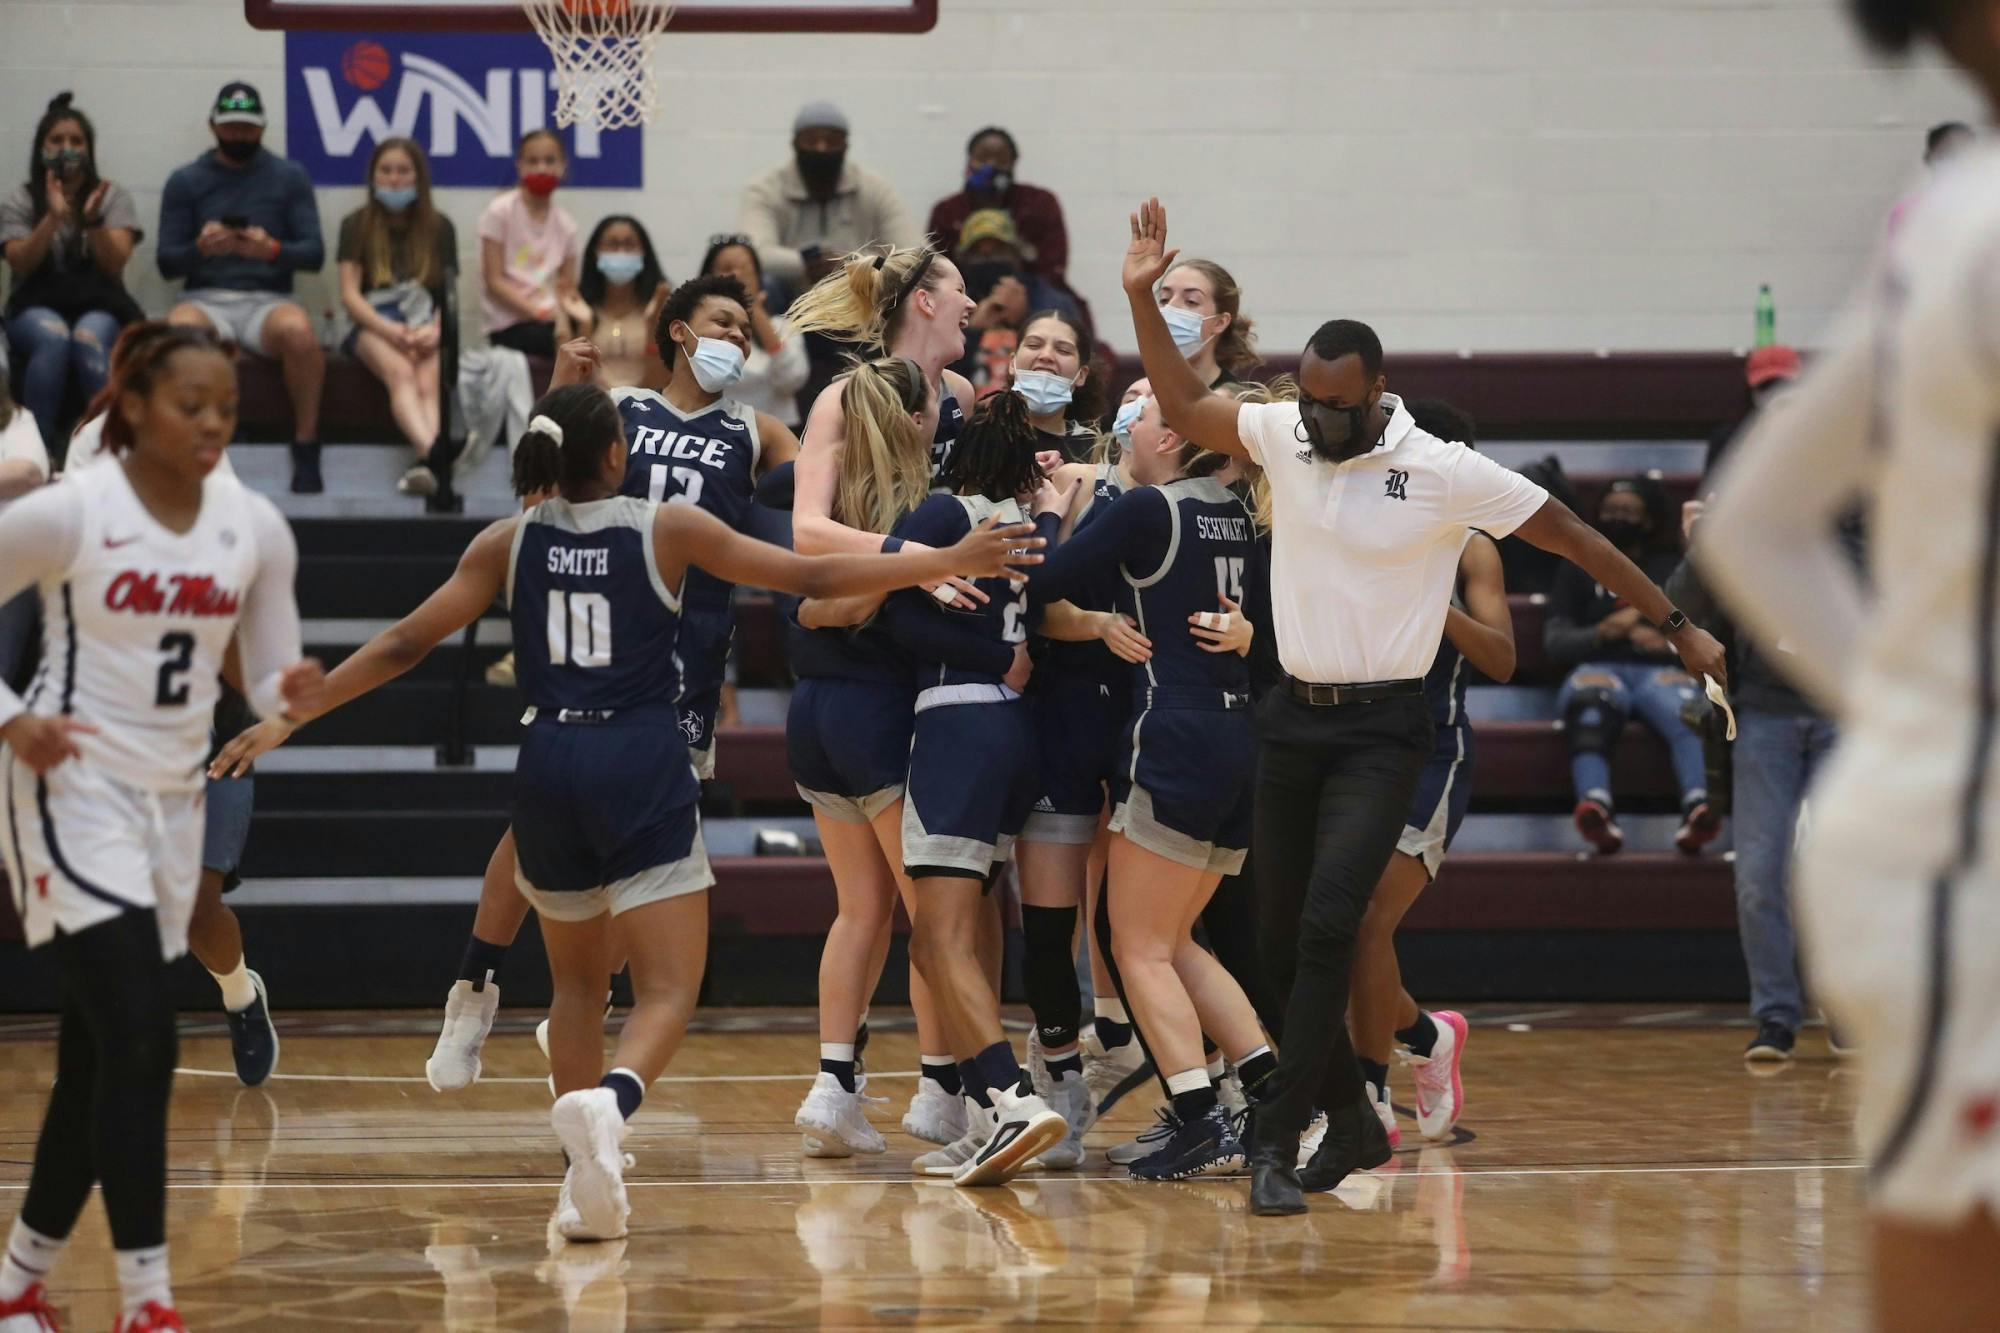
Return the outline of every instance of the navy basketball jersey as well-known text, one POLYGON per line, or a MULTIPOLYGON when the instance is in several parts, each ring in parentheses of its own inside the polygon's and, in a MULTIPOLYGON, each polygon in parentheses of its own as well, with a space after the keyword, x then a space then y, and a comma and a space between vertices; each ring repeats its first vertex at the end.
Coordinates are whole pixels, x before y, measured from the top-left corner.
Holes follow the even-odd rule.
MULTIPOLYGON (((751 513, 761 446, 755 411, 747 405, 725 397, 704 409, 685 413, 655 391, 629 388, 613 391, 629 443, 623 494, 644 500, 698 505, 735 530, 746 532, 751 513)), ((685 592, 688 605, 695 609, 727 608, 732 585, 698 568, 690 567, 685 592)))
MULTIPOLYGON (((1424 694, 1434 722, 1439 730, 1467 724, 1465 708, 1467 684, 1472 669, 1447 634, 1443 639, 1431 668, 1424 678, 1424 694)), ((1454 590, 1453 605, 1462 611, 1462 578, 1454 590)))
MULTIPOLYGON (((1249 514, 1239 499, 1220 481, 1211 476, 1181 479, 1151 488, 1167 501, 1168 533, 1164 555, 1152 569, 1121 563, 1124 582, 1118 608, 1131 615, 1152 644, 1152 656, 1143 666, 1140 684, 1169 687, 1199 687, 1247 693, 1248 673, 1244 659, 1236 653, 1210 653, 1188 629, 1191 613, 1220 611, 1219 592, 1241 603, 1245 573, 1254 558, 1255 531, 1249 514)), ((1120 506, 1146 502, 1137 490, 1119 501, 1120 506)))
POLYGON ((530 704, 540 711, 620 710, 672 704, 681 689, 675 647, 680 625, 681 600, 665 586, 659 573, 653 539, 655 506, 647 501, 621 496, 574 505, 559 498, 540 503, 521 518, 515 531, 507 588, 518 680, 530 704))
MULTIPOLYGON (((934 494, 894 526, 893 535, 941 549, 954 545, 976 526, 996 514, 1001 525, 1025 522, 1022 510, 1015 500, 996 502, 981 496, 934 494)), ((991 599, 971 611, 936 605, 934 614, 949 618, 947 622, 966 634, 1009 646, 1024 642, 1027 636, 1028 588, 1025 580, 1018 583, 1006 577, 977 578, 973 584, 991 599)), ((995 676, 962 670, 931 660, 918 663, 918 684, 924 686, 995 682, 995 676)), ((906 604, 921 597, 935 602, 924 593, 904 594, 906 604)), ((921 607, 928 614, 932 607, 921 607)))
POLYGON ((931 476, 934 485, 965 426, 965 415, 955 395, 951 393, 947 382, 939 385, 939 419, 931 447, 931 476))
MULTIPOLYGON (((1100 683, 1122 684, 1129 679, 1131 666, 1115 655, 1101 640, 1073 641, 1045 639, 1038 654, 1037 669, 1065 675, 1079 675, 1100 683)), ((1096 464, 1089 496, 1071 526, 1072 540, 1105 512, 1124 490, 1117 464, 1102 460, 1096 464)), ((1087 574, 1078 590, 1066 599, 1084 610, 1107 611, 1115 609, 1122 580, 1116 570, 1106 567, 1087 574)))

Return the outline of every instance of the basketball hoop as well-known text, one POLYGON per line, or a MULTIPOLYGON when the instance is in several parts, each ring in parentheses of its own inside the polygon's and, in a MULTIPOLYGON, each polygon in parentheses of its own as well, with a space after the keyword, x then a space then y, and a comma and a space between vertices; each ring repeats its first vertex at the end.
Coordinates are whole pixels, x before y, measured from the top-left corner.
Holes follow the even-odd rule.
POLYGON ((631 127, 650 121, 658 109, 658 89, 653 68, 653 48, 667 26, 675 7, 672 0, 521 0, 528 17, 552 55, 558 97, 554 120, 561 127, 583 124, 610 130, 631 127))

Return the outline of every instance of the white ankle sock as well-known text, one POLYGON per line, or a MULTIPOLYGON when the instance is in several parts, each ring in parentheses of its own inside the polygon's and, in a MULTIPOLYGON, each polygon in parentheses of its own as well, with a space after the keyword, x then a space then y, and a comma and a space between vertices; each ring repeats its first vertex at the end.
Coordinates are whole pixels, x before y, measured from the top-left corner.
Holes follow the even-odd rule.
POLYGON ((167 1245, 116 1251, 116 1263, 121 1294, 123 1315, 128 1318, 136 1315, 147 1302, 156 1302, 164 1307, 172 1307, 173 1300, 170 1288, 167 1245))
POLYGON ((1206 1063, 1205 1071, 1211 1083, 1219 1083, 1226 1071, 1226 1063, 1219 1052, 1206 1063))
POLYGON ((66 1241, 45 1236, 29 1227, 17 1217, 8 1242, 4 1260, 0 1260, 0 1300, 15 1299, 37 1282, 45 1282, 66 1241))
POLYGON ((1171 1075, 1166 1079, 1166 1085, 1170 1095, 1190 1092, 1211 1086, 1211 1076, 1206 1068, 1194 1068, 1171 1075))
POLYGON ((238 962, 233 970, 227 973, 211 973, 221 990, 225 1009, 229 1012, 240 1012, 256 1000, 256 989, 249 977, 245 959, 240 956, 238 962))
POLYGON ((1117 998, 1099 998, 1093 997, 1093 1015, 1098 1018, 1108 1019, 1112 1022, 1129 1025, 1130 1021, 1125 1005, 1117 998))

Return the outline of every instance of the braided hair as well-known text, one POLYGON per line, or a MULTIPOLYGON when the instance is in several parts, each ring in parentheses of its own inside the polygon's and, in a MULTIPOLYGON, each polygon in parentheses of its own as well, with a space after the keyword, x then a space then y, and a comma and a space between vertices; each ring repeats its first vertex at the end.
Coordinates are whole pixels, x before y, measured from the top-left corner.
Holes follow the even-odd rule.
POLYGON ((999 503, 1031 492, 1041 481, 1041 473, 1035 457, 1041 436, 1032 423, 1025 399, 1013 390, 992 393, 978 403, 971 421, 953 447, 939 477, 939 485, 959 495, 977 494, 999 503))

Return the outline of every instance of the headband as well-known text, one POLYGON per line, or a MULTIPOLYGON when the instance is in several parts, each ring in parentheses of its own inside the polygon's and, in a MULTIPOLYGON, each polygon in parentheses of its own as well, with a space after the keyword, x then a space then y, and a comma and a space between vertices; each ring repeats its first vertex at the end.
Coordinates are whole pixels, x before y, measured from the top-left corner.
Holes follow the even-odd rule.
POLYGON ((937 256, 935 251, 926 250, 920 263, 893 299, 884 314, 893 313, 915 292, 937 256))

